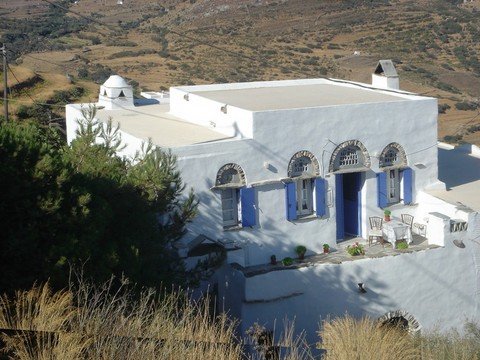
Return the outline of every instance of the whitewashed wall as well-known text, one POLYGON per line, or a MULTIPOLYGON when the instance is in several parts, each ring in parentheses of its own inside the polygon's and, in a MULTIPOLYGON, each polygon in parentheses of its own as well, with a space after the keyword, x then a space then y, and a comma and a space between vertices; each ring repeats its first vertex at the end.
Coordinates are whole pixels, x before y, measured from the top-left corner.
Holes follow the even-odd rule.
POLYGON ((252 131, 252 113, 246 110, 227 105, 225 113, 220 110, 226 104, 211 100, 198 95, 189 93, 181 89, 175 88, 171 88, 170 109, 171 114, 196 124, 201 125, 226 135, 238 138, 250 138, 253 136, 252 131), (188 101, 183 97, 188 95, 188 101))
MULTIPOLYGON (((327 174, 329 161, 336 144, 353 139, 361 141, 366 147, 372 159, 372 168, 364 174, 366 180, 363 191, 363 235, 367 235, 367 220, 370 215, 383 215, 383 210, 377 207, 377 185, 375 173, 379 171, 377 158, 386 145, 397 141, 406 151, 409 165, 414 169, 414 202, 416 192, 437 184, 437 160, 436 137, 437 104, 435 99, 424 98, 418 100, 386 103, 337 106, 290 110, 253 112, 253 139, 248 139, 210 143, 173 149, 178 156, 178 165, 187 186, 192 186, 200 199, 199 214, 189 228, 198 233, 202 233, 215 239, 228 239, 245 243, 247 249, 245 255, 247 266, 269 262, 270 255, 275 254, 279 259, 294 255, 294 246, 304 244, 310 251, 321 252, 324 242, 336 247, 335 207, 328 208, 327 215, 322 219, 310 219, 291 222, 286 220, 284 185, 280 181, 267 185, 257 186, 257 226, 252 229, 243 229, 239 231, 223 231, 220 194, 212 190, 218 169, 226 163, 235 162, 244 169, 248 184, 261 181, 283 178, 287 176, 287 168, 290 158, 299 150, 310 150, 322 165, 321 174, 327 174), (269 169, 264 169, 264 161, 271 165, 269 169), (416 168, 415 163, 421 163, 423 168, 416 168)), ((334 175, 328 176, 328 186, 334 190, 335 182, 334 175)), ((404 205, 397 205, 398 212, 404 212, 404 205)))
MULTIPOLYGON (((188 102, 183 97, 189 88, 171 88, 171 114, 205 126, 215 123, 215 129, 237 137, 237 139, 180 147, 171 150, 178 156, 178 166, 187 187, 193 187, 200 200, 199 213, 188 229, 195 233, 204 234, 214 239, 237 241, 244 247, 244 265, 266 264, 273 253, 279 259, 294 255, 295 245, 304 244, 310 252, 321 252, 324 242, 336 247, 335 206, 329 207, 324 218, 301 219, 293 222, 286 221, 285 196, 284 186, 280 179, 287 177, 287 166, 292 156, 298 151, 307 150, 313 153, 321 165, 321 176, 327 179, 329 188, 335 192, 335 175, 327 175, 330 158, 337 144, 350 140, 360 140, 370 153, 372 168, 363 174, 365 181, 362 193, 362 236, 367 237, 367 217, 374 215, 382 215, 383 211, 377 207, 377 184, 375 173, 379 171, 378 157, 386 145, 397 141, 406 151, 409 166, 414 169, 414 202, 418 191, 438 185, 436 139, 437 103, 435 99, 403 95, 405 101, 329 106, 299 109, 251 112, 228 105, 226 115, 220 111, 220 103, 190 93, 188 102), (220 192, 212 190, 218 170, 226 163, 236 163, 244 169, 248 185, 256 182, 278 180, 270 184, 256 186, 257 224, 254 228, 245 228, 238 231, 223 231, 220 192), (263 167, 265 162, 271 165, 267 168, 263 167), (421 169, 413 164, 422 164, 421 169)), ((144 141, 122 131, 122 138, 127 146, 121 155, 133 156, 144 141)), ((80 116, 79 107, 68 105, 67 110, 67 133, 69 142, 73 138, 76 125, 73 121, 80 116)), ((396 205, 394 211, 405 212, 404 205, 396 205)))
MULTIPOLYGON (((247 278, 244 286, 226 289, 225 303, 229 303, 229 299, 243 299, 241 314, 231 311, 242 319, 241 328, 242 333, 256 321, 272 329, 275 319, 278 327, 284 318, 295 319, 297 330, 305 329, 309 336, 308 340, 311 344, 318 340, 317 333, 319 321, 349 314, 358 317, 366 315, 376 318, 390 311, 403 310, 416 318, 423 330, 437 329, 441 331, 446 331, 453 327, 460 330, 467 320, 479 321, 479 286, 476 274, 479 269, 480 246, 470 240, 462 250, 448 243, 446 247, 390 257, 360 260, 338 264, 320 264, 300 269, 276 271, 247 278), (357 283, 364 283, 367 293, 359 294, 357 283)), ((225 281, 231 281, 231 275, 226 274, 225 281)))

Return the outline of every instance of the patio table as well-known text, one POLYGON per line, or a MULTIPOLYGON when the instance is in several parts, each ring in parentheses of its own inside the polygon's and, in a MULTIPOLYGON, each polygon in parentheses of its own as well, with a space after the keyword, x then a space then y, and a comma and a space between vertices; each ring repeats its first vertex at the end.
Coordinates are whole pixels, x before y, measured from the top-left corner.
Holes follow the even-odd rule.
POLYGON ((382 231, 383 237, 387 242, 391 243, 394 248, 396 240, 405 240, 409 245, 412 241, 412 236, 410 227, 406 224, 396 220, 392 220, 388 222, 383 222, 382 231))

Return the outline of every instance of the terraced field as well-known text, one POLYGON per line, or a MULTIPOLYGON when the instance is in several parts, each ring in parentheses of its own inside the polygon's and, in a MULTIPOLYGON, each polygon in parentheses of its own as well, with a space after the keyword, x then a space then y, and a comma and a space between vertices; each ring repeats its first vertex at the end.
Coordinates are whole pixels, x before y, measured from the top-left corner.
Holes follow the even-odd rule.
MULTIPOLYGON (((4 34, 20 34, 35 19, 48 19, 56 14, 51 24, 58 24, 49 35, 24 36, 25 41, 36 45, 11 55, 24 69, 41 75, 48 85, 34 89, 30 95, 45 100, 52 96, 51 89, 81 86, 87 89, 81 99, 95 98, 97 89, 95 82, 100 84, 110 73, 115 72, 132 79, 139 89, 158 90, 172 85, 330 76, 367 82, 378 58, 392 58, 396 63, 401 79, 401 88, 438 97, 442 108, 439 126, 439 138, 454 142, 463 140, 480 144, 480 118, 477 103, 480 96, 480 15, 480 1, 468 2, 449 0, 374 0, 370 1, 266 0, 201 0, 152 2, 148 0, 124 0, 124 5, 117 5, 115 0, 79 0, 77 4, 62 2, 77 14, 59 11, 43 1, 16 0, 0 6, 0 13, 13 20, 0 30, 4 34)), ((29 97, 20 92, 19 100, 30 102, 29 97)))

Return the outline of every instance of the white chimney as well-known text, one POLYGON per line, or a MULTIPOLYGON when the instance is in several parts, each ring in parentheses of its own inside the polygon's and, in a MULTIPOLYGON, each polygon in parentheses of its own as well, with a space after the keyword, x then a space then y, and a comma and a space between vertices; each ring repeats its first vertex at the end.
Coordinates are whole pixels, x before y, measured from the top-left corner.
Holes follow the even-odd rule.
POLYGON ((105 106, 105 108, 109 110, 120 109, 127 107, 133 107, 134 105, 133 88, 121 77, 117 75, 112 75, 107 80, 100 88, 99 100, 98 104, 101 106, 105 106))
POLYGON ((390 89, 399 90, 399 78, 396 70, 392 60, 380 60, 377 65, 376 69, 372 75, 372 86, 379 88, 386 89, 390 89))

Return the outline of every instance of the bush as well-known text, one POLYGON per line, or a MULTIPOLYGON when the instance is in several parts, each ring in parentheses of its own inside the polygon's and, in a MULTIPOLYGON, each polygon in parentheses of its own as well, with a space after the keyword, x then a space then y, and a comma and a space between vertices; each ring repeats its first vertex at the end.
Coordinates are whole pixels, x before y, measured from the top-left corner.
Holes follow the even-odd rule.
POLYGON ((396 249, 402 250, 407 249, 408 249, 409 246, 408 246, 407 242, 403 241, 396 243, 396 249))
POLYGON ((342 48, 339 46, 341 45, 339 45, 335 43, 330 43, 327 45, 327 49, 331 49, 334 50, 342 48))
POLYGON ((463 139, 463 136, 461 135, 448 135, 444 136, 443 140, 448 143, 457 143, 463 139))
POLYGON ((313 53, 313 52, 310 48, 306 47, 299 47, 301 48, 296 48, 295 50, 301 53, 313 53))
POLYGON ((301 245, 299 245, 295 247, 295 253, 298 255, 305 254, 307 250, 305 246, 301 245))
POLYGON ((108 46, 127 47, 134 47, 138 46, 138 44, 132 41, 120 39, 115 39, 107 41, 106 45, 108 46))
POLYGON ((457 94, 461 93, 459 89, 449 84, 442 82, 438 81, 440 82, 437 82, 436 86, 438 89, 450 92, 457 94))
POLYGON ((472 111, 477 109, 478 108, 478 104, 474 102, 457 102, 455 105, 456 109, 458 110, 467 111, 471 110, 472 111))
POLYGON ((415 346, 410 336, 400 329, 395 327, 382 326, 377 322, 368 318, 357 320, 349 316, 322 323, 323 327, 318 333, 322 341, 317 344, 317 348, 327 350, 321 360, 346 360, 357 359, 380 360, 414 360, 418 359, 419 351, 415 346))
POLYGON ((282 264, 285 266, 289 266, 293 264, 294 262, 294 261, 291 257, 287 257, 282 260, 282 264))
POLYGON ((358 243, 360 242, 356 242, 352 245, 348 245, 346 249, 346 250, 351 256, 355 256, 364 255, 365 253, 364 246, 360 244, 358 243))
POLYGON ((477 324, 470 322, 465 323, 464 335, 460 335, 458 331, 451 331, 447 333, 434 332, 417 334, 410 334, 398 325, 383 324, 369 318, 355 319, 350 316, 347 316, 324 322, 322 328, 318 333, 322 340, 317 344, 317 348, 327 350, 321 360, 346 360, 357 359, 380 360, 390 360, 405 359, 409 360, 430 359, 450 359, 454 360, 467 359, 478 359, 480 355, 480 328, 477 324))
POLYGON ((441 114, 445 114, 447 110, 451 108, 450 105, 446 104, 439 104, 438 107, 438 113, 441 114))

